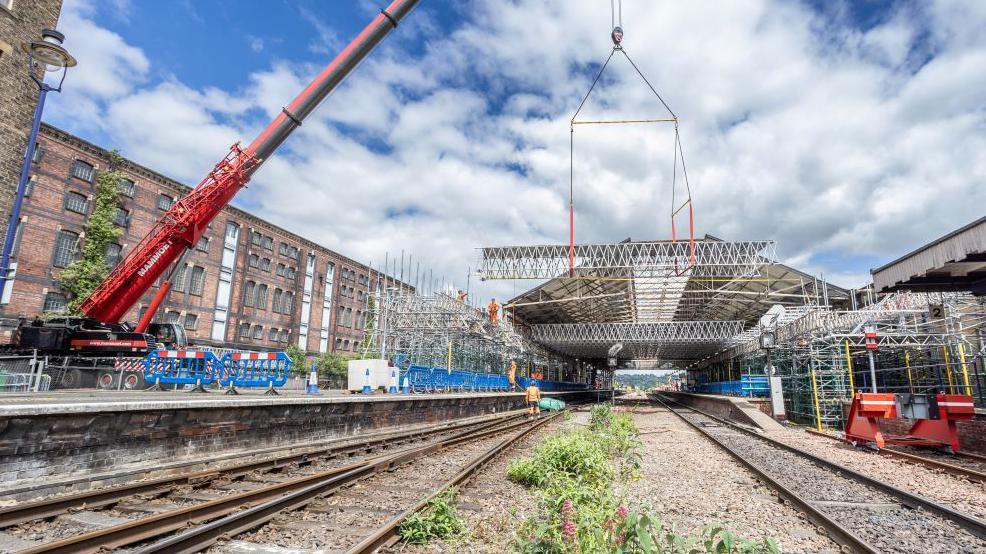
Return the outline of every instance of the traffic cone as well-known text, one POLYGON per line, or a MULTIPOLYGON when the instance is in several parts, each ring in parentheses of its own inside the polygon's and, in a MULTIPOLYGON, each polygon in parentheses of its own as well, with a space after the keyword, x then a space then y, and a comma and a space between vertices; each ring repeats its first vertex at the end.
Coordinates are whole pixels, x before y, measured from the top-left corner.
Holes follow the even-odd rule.
POLYGON ((410 394, 410 381, 409 383, 410 376, 409 372, 405 372, 404 377, 403 385, 401 389, 403 394, 410 394))
POLYGON ((365 380, 364 385, 362 390, 362 394, 368 394, 366 395, 372 394, 372 389, 370 379, 370 370, 368 367, 365 372, 365 380))
POLYGON ((398 381, 397 372, 396 368, 392 368, 388 390, 388 394, 398 394, 398 381))
POLYGON ((306 390, 306 393, 312 395, 319 394, 318 381, 318 373, 315 364, 312 364, 311 372, 310 373, 306 390))

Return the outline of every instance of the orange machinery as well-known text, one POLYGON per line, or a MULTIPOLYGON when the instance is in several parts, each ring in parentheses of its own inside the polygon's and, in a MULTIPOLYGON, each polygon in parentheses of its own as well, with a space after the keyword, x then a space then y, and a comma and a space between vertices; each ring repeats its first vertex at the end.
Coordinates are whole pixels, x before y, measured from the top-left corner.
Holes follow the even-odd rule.
POLYGON ((950 394, 906 394, 857 392, 854 396, 845 429, 845 440, 854 443, 860 442, 873 444, 878 448, 883 448, 887 445, 926 446, 950 449, 953 453, 960 450, 956 421, 973 419, 975 413, 973 399, 970 395, 950 394), (878 425, 878 419, 894 419, 902 416, 914 419, 914 423, 906 435, 892 435, 882 433, 878 425))

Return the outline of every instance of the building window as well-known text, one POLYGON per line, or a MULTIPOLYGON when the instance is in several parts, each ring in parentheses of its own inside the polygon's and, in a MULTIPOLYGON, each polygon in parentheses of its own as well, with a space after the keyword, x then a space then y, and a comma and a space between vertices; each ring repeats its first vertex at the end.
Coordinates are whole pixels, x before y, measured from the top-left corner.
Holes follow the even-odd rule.
POLYGON ((347 339, 343 341, 343 350, 347 350, 347 352, 350 348, 350 341, 347 339))
POLYGON ((88 198, 80 193, 70 191, 66 193, 64 204, 64 209, 81 214, 86 214, 88 207, 88 198))
POLYGON ((115 266, 120 261, 122 250, 122 245, 115 243, 109 243, 106 247, 104 254, 104 259, 107 265, 111 267, 115 266))
POLYGON ((121 207, 117 207, 114 217, 114 224, 124 227, 127 227, 129 223, 129 211, 121 207))
POLYGON ((67 306, 67 300, 64 294, 49 292, 44 296, 43 311, 46 312, 64 312, 67 306))
POLYGON ((260 267, 259 266, 259 256, 255 255, 256 254, 251 254, 249 257, 249 262, 248 260, 249 267, 254 268, 260 267))
POLYGON ((270 328, 269 333, 269 340, 273 342, 274 342, 278 341, 279 337, 279 330, 276 328, 270 328))
POLYGON ((239 329, 239 334, 241 338, 249 338, 250 334, 251 327, 249 323, 241 323, 239 329))
POLYGON ((252 337, 255 339, 262 339, 263 335, 263 326, 259 325, 255 325, 253 328, 253 332, 252 337))
POLYGON ((254 307, 261 309, 266 309, 267 304, 268 286, 265 284, 259 284, 256 289, 256 294, 254 307))
POLYGON ((259 232, 253 231, 251 234, 251 243, 257 246, 261 246, 263 241, 263 236, 259 232))
MULTIPOLYGON (((42 154, 41 144, 36 143, 35 148, 32 154, 32 163, 36 163, 40 162, 42 154)), ((4 0, 0 0, 0 5, 4 4, 4 0)), ((11 1, 13 0, 8 0, 11 1)))
POLYGON ((165 211, 169 210, 175 201, 174 197, 173 197, 163 193, 159 195, 157 202, 157 208, 165 211))
POLYGON ((285 292, 282 299, 282 313, 287 314, 291 314, 293 311, 293 292, 285 292))
POLYGON ((279 247, 279 254, 284 255, 288 255, 288 246, 287 244, 282 242, 279 247))
POLYGON ((75 160, 71 167, 70 174, 71 176, 91 183, 93 180, 95 171, 94 166, 81 160, 75 160))
POLYGON ((183 265, 176 269, 172 279, 172 289, 181 292, 186 292, 187 280, 187 266, 183 265))
POLYGON ((63 268, 71 264, 76 259, 78 251, 78 243, 79 235, 69 231, 59 231, 56 237, 53 266, 63 268))
POLYGON ((276 275, 281 277, 285 276, 286 266, 283 264, 279 263, 278 262, 276 271, 276 275))
POLYGON ((281 330, 279 336, 279 341, 282 342, 288 342, 290 339, 290 331, 288 330, 281 330))
POLYGON ((274 291, 272 299, 272 311, 276 313, 280 313, 281 305, 281 299, 283 292, 281 289, 277 288, 274 291))
POLYGON ((262 239, 262 247, 268 251, 272 251, 273 249, 273 240, 271 237, 265 236, 262 239))
POLYGON ((342 340, 341 338, 337 338, 335 341, 335 350, 341 350, 342 344, 342 340))
POLYGON ((118 184, 118 193, 128 197, 133 198, 135 194, 135 184, 131 179, 122 178, 118 184))
POLYGON ((244 306, 253 306, 255 291, 256 284, 252 281, 248 281, 245 283, 243 301, 244 306))
POLYGON ((181 316, 180 312, 174 311, 168 311, 165 315, 165 323, 176 324, 180 322, 181 316))
POLYGON ((198 318, 196 314, 186 314, 184 322, 184 328, 187 330, 196 330, 198 323, 198 318))
POLYGON ((260 260, 260 266, 259 264, 260 269, 266 272, 270 272, 271 268, 272 262, 270 258, 264 258, 260 260))
POLYGON ((199 251, 206 252, 208 251, 209 242, 209 238, 202 236, 198 241, 195 248, 199 251))
POLYGON ((289 279, 295 279, 296 275, 296 268, 292 267, 288 267, 287 269, 286 267, 285 277, 289 279))
POLYGON ((192 268, 191 275, 190 288, 189 293, 193 295, 200 296, 203 294, 204 282, 204 268, 199 266, 195 266, 192 268))

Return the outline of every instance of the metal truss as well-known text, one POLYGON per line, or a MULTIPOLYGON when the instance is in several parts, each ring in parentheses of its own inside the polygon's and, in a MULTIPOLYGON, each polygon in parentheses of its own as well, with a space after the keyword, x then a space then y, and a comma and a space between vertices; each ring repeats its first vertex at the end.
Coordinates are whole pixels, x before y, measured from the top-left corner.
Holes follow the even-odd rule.
POLYGON ((639 359, 694 359, 721 348, 729 338, 742 331, 742 321, 691 321, 686 322, 616 323, 546 324, 531 326, 530 338, 552 350, 571 356, 582 358, 605 358, 610 346, 620 343, 625 347, 620 354, 620 358, 639 359))
POLYGON ((752 241, 732 242, 707 239, 696 241, 696 264, 690 268, 691 252, 688 242, 662 241, 575 245, 574 274, 569 276, 569 245, 557 245, 489 247, 480 249, 479 276, 484 279, 549 279, 559 277, 599 277, 630 278, 680 276, 686 273, 692 277, 734 277, 755 274, 762 265, 775 263, 775 243, 771 241, 752 241))

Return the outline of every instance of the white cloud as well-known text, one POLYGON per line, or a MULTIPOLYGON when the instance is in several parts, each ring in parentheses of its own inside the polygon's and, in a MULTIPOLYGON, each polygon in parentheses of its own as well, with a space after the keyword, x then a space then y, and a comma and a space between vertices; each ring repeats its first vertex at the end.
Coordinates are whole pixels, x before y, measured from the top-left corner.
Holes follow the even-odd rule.
MULTIPOLYGON (((763 0, 743 3, 627 3, 623 10, 627 51, 679 116, 699 229, 727 239, 776 238, 782 258, 846 286, 860 286, 867 279, 866 268, 818 260, 887 260, 982 215, 986 176, 986 10, 979 3, 939 2, 896 12, 865 33, 817 14, 801 4, 763 0)), ((421 263, 462 283, 480 245, 566 242, 569 175, 569 119, 609 49, 609 12, 597 2, 477 0, 455 11, 464 19, 446 30, 422 7, 327 101, 260 171, 238 201, 279 224, 360 260, 382 262, 385 252, 413 252, 421 263), (419 58, 403 50, 408 38, 431 37, 419 58)), ((248 140, 266 117, 277 113, 342 45, 339 36, 312 12, 303 15, 317 30, 313 59, 277 62, 253 74, 245 90, 193 90, 175 79, 145 84, 151 66, 142 52, 96 24, 70 2, 63 24, 68 35, 97 37, 84 50, 116 53, 78 68, 80 87, 72 105, 104 117, 99 124, 129 156, 194 184, 236 138, 248 140), (114 81, 121 74, 137 74, 128 86, 114 81)), ((580 241, 665 238, 670 234, 671 129, 625 126, 577 130, 575 167, 577 235, 580 241)), ((664 112, 624 59, 614 59, 609 77, 593 95, 586 114, 655 116, 664 112)), ((506 297, 529 288, 523 283, 484 283, 481 294, 506 297)))

